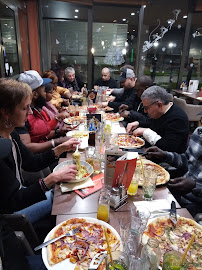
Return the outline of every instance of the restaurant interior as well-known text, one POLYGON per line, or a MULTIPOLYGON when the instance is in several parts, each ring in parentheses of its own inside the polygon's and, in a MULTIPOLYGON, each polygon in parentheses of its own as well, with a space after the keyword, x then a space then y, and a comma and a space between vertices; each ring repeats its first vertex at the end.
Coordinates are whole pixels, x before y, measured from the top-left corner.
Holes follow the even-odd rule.
MULTIPOLYGON (((0 167, 3 182, 7 165, 8 177, 14 177, 18 186, 8 198, 8 207, 0 206, 0 269, 53 270, 62 269, 89 270, 93 269, 134 270, 202 270, 201 243, 202 235, 202 166, 201 162, 202 140, 202 49, 202 0, 196 0, 23 0, 0 0, 0 100, 0 167), (25 209, 44 201, 49 202, 49 195, 51 208, 46 211, 46 215, 41 217, 39 207, 36 211, 40 217, 37 221, 29 217, 25 209), (40 134, 35 134, 31 127, 36 114, 49 130, 43 140, 40 134), (12 80, 16 88, 29 84, 30 102, 27 95, 21 101, 8 90, 13 88, 12 80), (6 114, 5 104, 10 104, 3 100, 6 86, 15 108, 6 114), (22 110, 27 112, 25 119, 18 126, 18 102, 24 106, 22 110), (14 195, 24 189, 31 190, 35 184, 34 192, 43 194, 34 196, 14 195), (103 78, 104 69, 117 87, 108 87, 103 78), (20 151, 27 148, 27 160, 33 160, 33 168, 25 169, 27 165, 26 156, 20 151), (6 115, 12 117, 12 123, 2 118, 6 115), (68 75, 73 73, 73 81, 68 81, 68 75), (49 117, 44 107, 52 110, 49 117), (172 116, 172 123, 166 117, 167 113, 172 116), (103 85, 97 84, 98 79, 103 79, 103 85), (40 105, 42 97, 46 99, 44 105, 40 105), (10 254, 16 249, 16 254, 12 259, 10 254), (14 169, 9 161, 12 154, 14 169), (63 79, 59 80, 59 70, 63 79), (60 99, 60 103, 51 101, 60 99), (14 129, 18 137, 13 136, 14 129), (142 91, 139 97, 137 91, 142 91), (36 169, 36 163, 40 168, 36 169)), ((0 196, 5 192, 2 188, 0 196)))

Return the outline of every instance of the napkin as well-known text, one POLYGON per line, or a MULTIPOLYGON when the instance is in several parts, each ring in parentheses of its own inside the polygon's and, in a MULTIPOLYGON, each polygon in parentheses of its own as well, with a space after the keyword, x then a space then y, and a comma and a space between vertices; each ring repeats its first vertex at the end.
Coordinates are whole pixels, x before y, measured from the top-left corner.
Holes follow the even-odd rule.
POLYGON ((144 206, 148 208, 150 212, 157 210, 166 209, 170 209, 170 203, 165 199, 158 199, 160 200, 145 201, 141 201, 133 202, 133 203, 135 206, 140 205, 144 206))
POLYGON ((122 128, 119 123, 120 122, 112 122, 111 128, 111 132, 112 134, 117 133, 115 134, 120 133, 126 133, 126 129, 122 126, 122 128))
POLYGON ((62 193, 71 191, 79 189, 86 188, 92 186, 94 186, 94 184, 91 178, 90 177, 88 178, 84 181, 80 182, 72 183, 68 182, 70 183, 61 183, 60 185, 61 191, 62 193))

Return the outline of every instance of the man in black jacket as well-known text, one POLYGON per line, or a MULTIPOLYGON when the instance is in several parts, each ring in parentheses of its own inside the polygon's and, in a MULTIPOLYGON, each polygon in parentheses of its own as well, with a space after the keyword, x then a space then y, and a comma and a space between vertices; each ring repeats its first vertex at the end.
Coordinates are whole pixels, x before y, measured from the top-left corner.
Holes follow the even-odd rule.
POLYGON ((134 102, 135 96, 135 84, 136 80, 134 71, 132 69, 122 67, 120 75, 119 80, 122 88, 123 86, 124 90, 123 94, 119 95, 115 97, 110 97, 110 101, 108 102, 103 102, 102 105, 104 107, 108 106, 112 108, 114 108, 114 112, 118 112, 120 106, 123 104, 127 105, 132 107, 134 102))
POLYGON ((124 121, 122 122, 124 126, 127 126, 127 124, 135 121, 144 120, 146 116, 146 118, 148 118, 148 114, 145 112, 144 111, 143 105, 141 100, 141 96, 144 91, 149 87, 152 86, 153 82, 151 78, 149 76, 143 75, 137 79, 135 86, 135 97, 133 106, 131 107, 127 105, 123 104, 119 107, 119 112, 122 117, 124 117, 124 121))
POLYGON ((144 135, 143 136, 148 143, 148 146, 155 145, 163 150, 168 151, 180 153, 184 153, 186 150, 189 131, 189 122, 186 113, 180 108, 176 105, 171 102, 169 96, 167 92, 164 88, 157 86, 151 86, 145 90, 141 97, 144 109, 144 111, 148 113, 150 119, 141 120, 133 122, 128 124, 127 128, 127 132, 134 130, 133 134, 136 136, 144 135))
POLYGON ((95 86, 105 86, 111 88, 111 89, 116 88, 118 87, 117 82, 112 78, 111 77, 109 68, 106 67, 102 69, 102 77, 97 79, 95 83, 95 86))

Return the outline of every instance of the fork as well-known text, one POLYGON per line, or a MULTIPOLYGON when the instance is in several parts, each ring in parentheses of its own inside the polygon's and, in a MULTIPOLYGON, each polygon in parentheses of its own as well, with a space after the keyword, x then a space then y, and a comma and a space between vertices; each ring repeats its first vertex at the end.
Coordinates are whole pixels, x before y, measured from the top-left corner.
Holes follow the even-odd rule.
POLYGON ((70 231, 65 234, 61 235, 60 236, 49 240, 45 242, 34 248, 35 252, 36 251, 56 241, 66 236, 72 236, 74 235, 80 230, 79 227, 76 227, 76 228, 70 231))

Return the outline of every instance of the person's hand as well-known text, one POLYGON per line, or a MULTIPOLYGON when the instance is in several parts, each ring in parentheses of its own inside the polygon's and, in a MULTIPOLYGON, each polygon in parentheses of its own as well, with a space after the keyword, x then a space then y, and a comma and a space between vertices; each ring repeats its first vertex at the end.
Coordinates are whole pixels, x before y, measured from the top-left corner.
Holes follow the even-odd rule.
POLYGON ((69 116, 70 115, 66 112, 68 111, 63 111, 59 113, 55 116, 60 120, 61 120, 61 121, 69 116))
POLYGON ((62 142, 61 147, 65 148, 63 152, 68 151, 75 149, 78 144, 80 144, 80 140, 79 142, 78 139, 74 138, 70 138, 72 139, 66 140, 63 144, 62 142))
POLYGON ((70 92, 66 92, 64 95, 65 98, 70 99, 71 97, 71 93, 70 92))
POLYGON ((67 99, 63 99, 63 103, 65 106, 69 106, 69 101, 67 99))
POLYGON ((137 129, 133 131, 133 135, 135 136, 139 136, 143 135, 143 134, 146 129, 147 128, 137 128, 137 129))
POLYGON ((74 95, 78 95, 80 93, 78 91, 74 91, 73 94, 74 95))
POLYGON ((52 173, 44 179, 45 183, 50 187, 52 185, 60 182, 64 182, 73 181, 75 179, 77 172, 77 166, 75 165, 70 165, 68 166, 64 166, 60 169, 52 173))
POLYGON ((122 104, 119 108, 119 112, 121 112, 125 110, 128 110, 129 108, 129 106, 124 104, 122 104))
POLYGON ((113 89, 108 88, 107 91, 108 95, 112 95, 110 94, 115 90, 113 89))
POLYGON ((155 146, 151 146, 153 147, 150 147, 145 150, 146 156, 146 158, 150 159, 152 158, 156 158, 160 160, 164 160, 166 157, 166 152, 162 150, 155 146))
POLYGON ((102 102, 101 107, 103 108, 108 106, 108 102, 102 102))
POLYGON ((127 118, 130 113, 130 111, 124 110, 125 111, 121 111, 120 114, 121 117, 127 118))
POLYGON ((107 99, 108 102, 113 102, 114 101, 116 97, 114 96, 108 96, 107 99))
POLYGON ((180 177, 179 178, 171 179, 168 184, 168 186, 169 188, 175 190, 173 191, 178 191, 184 194, 188 193, 192 191, 192 189, 196 187, 196 184, 194 180, 188 178, 180 177))
POLYGON ((129 123, 126 128, 127 133, 130 133, 131 132, 139 126, 139 122, 138 121, 134 121, 136 122, 129 123))

